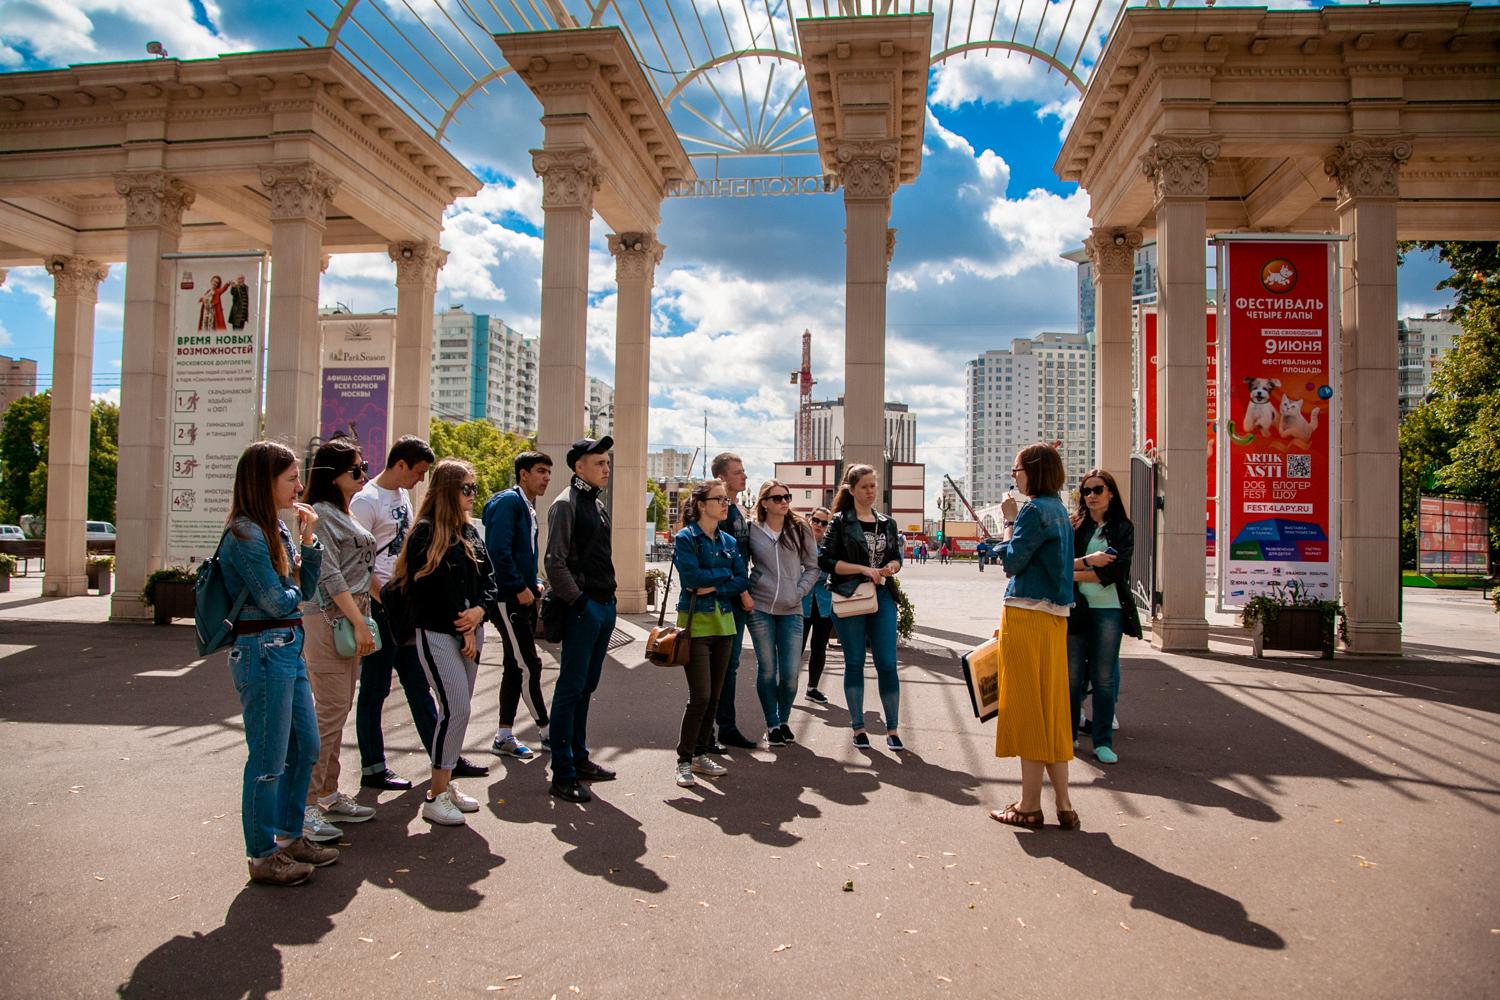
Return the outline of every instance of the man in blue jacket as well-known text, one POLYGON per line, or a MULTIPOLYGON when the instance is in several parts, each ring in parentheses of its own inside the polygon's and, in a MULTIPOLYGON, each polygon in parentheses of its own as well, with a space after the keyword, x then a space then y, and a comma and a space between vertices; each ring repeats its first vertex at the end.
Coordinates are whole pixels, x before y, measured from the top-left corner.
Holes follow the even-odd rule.
POLYGON ((519 454, 514 463, 516 486, 493 495, 484 508, 485 540, 505 612, 500 635, 503 646, 503 675, 500 690, 499 724, 491 753, 523 760, 534 759, 535 753, 513 735, 515 717, 523 690, 521 663, 526 669, 524 691, 530 711, 538 727, 542 748, 549 749, 547 709, 541 684, 542 666, 535 641, 541 584, 539 580, 538 525, 535 502, 545 493, 552 473, 551 459, 541 452, 529 451, 519 454))

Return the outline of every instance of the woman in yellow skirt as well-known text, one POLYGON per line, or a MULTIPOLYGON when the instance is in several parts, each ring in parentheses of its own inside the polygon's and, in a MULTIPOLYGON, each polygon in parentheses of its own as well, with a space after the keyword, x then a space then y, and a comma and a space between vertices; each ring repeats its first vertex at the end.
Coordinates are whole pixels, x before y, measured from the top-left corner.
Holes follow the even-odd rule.
POLYGON ((1011 471, 1024 504, 1009 493, 1001 506, 1006 524, 998 549, 1008 580, 1001 616, 996 757, 1021 757, 1022 787, 1021 799, 989 814, 994 820, 1011 825, 1039 828, 1044 823, 1041 801, 1044 774, 1053 784, 1059 827, 1078 830, 1080 823, 1069 796, 1068 763, 1073 756, 1066 625, 1073 600, 1073 532, 1065 505, 1058 495, 1065 482, 1064 466, 1055 447, 1038 443, 1020 450, 1011 471))

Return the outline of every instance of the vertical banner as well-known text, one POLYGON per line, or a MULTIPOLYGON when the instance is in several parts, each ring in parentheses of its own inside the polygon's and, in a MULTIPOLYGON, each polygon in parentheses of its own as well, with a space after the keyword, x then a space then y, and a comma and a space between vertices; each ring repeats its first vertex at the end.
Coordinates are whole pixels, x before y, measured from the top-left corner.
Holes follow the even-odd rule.
POLYGON ((1226 261, 1225 326, 1222 331, 1224 378, 1222 453, 1224 464, 1221 523, 1228 546, 1218 595, 1223 606, 1240 607, 1251 597, 1270 592, 1273 584, 1297 581, 1310 598, 1334 599, 1337 588, 1334 554, 1336 479, 1334 435, 1339 419, 1334 357, 1333 245, 1325 240, 1236 240, 1223 242, 1226 261))
POLYGON ((1136 381, 1142 395, 1137 410, 1137 452, 1146 455, 1154 455, 1158 441, 1157 407, 1158 403, 1158 316, 1155 306, 1138 307, 1138 334, 1139 352, 1136 359, 1138 374, 1136 381))
POLYGON ((319 436, 325 441, 340 432, 360 444, 364 459, 374 468, 383 468, 388 449, 390 417, 390 387, 395 335, 395 318, 387 316, 332 317, 321 320, 322 351, 322 376, 319 436))
POLYGON ((1207 379, 1206 416, 1206 585, 1211 593, 1216 592, 1217 565, 1218 449, 1217 445, 1218 389, 1217 314, 1212 312, 1206 316, 1207 379))
POLYGON ((172 320, 172 351, 168 393, 168 433, 166 563, 185 566, 212 555, 230 510, 235 469, 241 452, 260 435, 260 357, 263 254, 247 254, 242 256, 176 257, 172 320))

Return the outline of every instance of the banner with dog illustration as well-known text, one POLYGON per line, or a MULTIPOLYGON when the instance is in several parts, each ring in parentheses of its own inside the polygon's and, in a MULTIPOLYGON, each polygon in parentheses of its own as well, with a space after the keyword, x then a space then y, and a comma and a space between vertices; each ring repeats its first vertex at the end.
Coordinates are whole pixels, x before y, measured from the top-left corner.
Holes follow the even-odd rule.
POLYGON ((1296 580, 1307 594, 1320 599, 1336 598, 1334 457, 1338 412, 1333 295, 1333 244, 1324 240, 1244 240, 1223 241, 1225 285, 1223 300, 1221 426, 1222 480, 1220 550, 1224 571, 1220 576, 1220 605, 1231 608, 1296 580))

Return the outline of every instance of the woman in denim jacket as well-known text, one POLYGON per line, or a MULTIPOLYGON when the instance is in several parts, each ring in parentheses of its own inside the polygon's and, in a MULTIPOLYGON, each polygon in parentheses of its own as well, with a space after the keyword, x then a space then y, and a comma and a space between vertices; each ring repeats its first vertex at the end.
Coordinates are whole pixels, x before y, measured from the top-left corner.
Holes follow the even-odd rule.
POLYGON ((339 851, 312 843, 304 835, 304 802, 319 751, 317 722, 307 669, 302 654, 303 639, 301 603, 317 586, 323 553, 314 533, 318 518, 310 506, 295 502, 301 484, 296 454, 280 443, 261 441, 253 444, 241 455, 236 469, 232 503, 221 551, 226 587, 232 595, 248 590, 248 597, 235 624, 235 641, 227 659, 241 701, 248 755, 243 775, 242 822, 252 881, 291 886, 306 881, 314 867, 335 862, 339 851), (298 552, 276 512, 295 508, 301 545, 298 552))
POLYGON ((729 501, 724 482, 711 478, 695 487, 683 508, 683 527, 675 536, 673 562, 681 581, 677 623, 679 627, 691 627, 690 660, 685 669, 690 694, 680 728, 675 779, 679 786, 690 787, 696 784, 695 774, 722 776, 727 770, 710 756, 716 705, 723 688, 732 645, 736 637, 735 608, 751 611, 750 582, 744 556, 730 532, 719 528, 727 513, 729 501))

